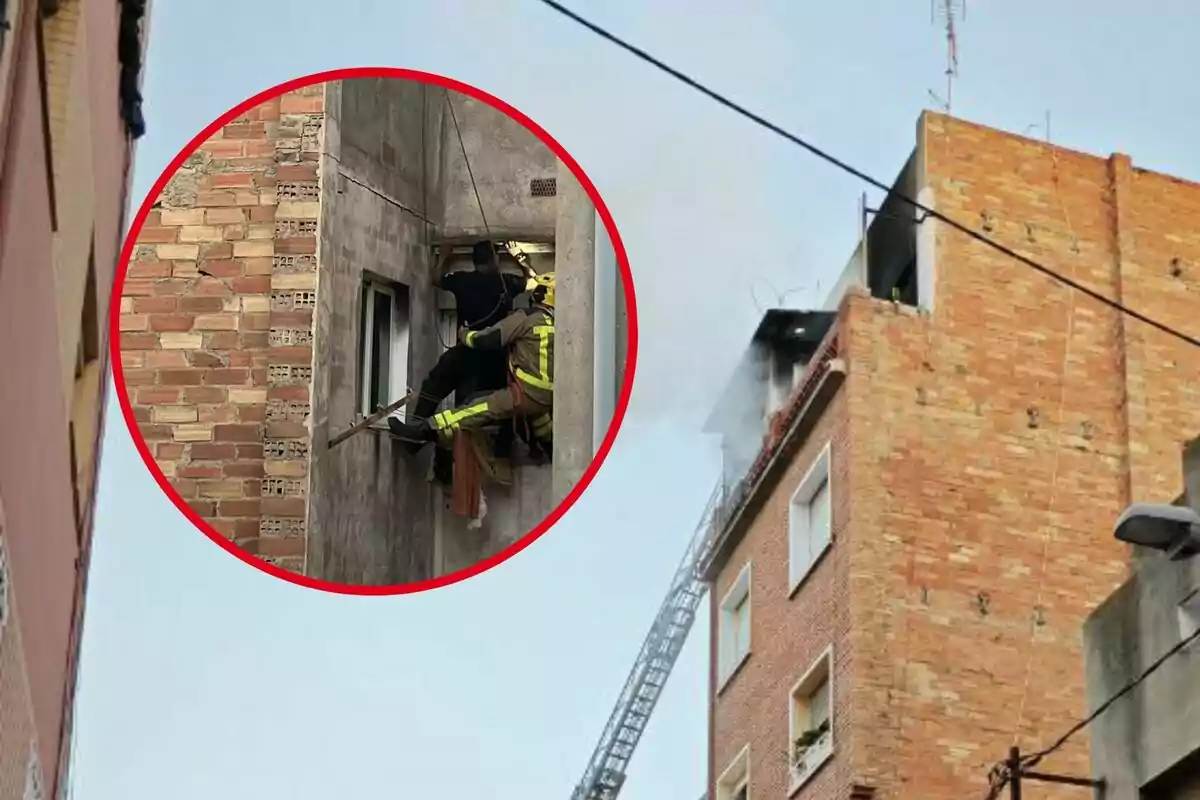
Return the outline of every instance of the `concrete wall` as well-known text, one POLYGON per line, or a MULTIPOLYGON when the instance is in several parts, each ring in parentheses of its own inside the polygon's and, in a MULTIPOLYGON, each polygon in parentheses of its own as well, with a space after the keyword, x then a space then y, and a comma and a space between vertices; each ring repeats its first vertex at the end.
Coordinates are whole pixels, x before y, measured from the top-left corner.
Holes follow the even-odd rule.
POLYGON ((467 96, 430 87, 430 104, 447 110, 449 101, 462 134, 461 146, 452 120, 448 113, 445 125, 446 190, 444 235, 450 237, 483 235, 489 227, 493 235, 509 234, 516 238, 546 240, 554 237, 557 205, 555 197, 532 197, 529 182, 535 179, 555 178, 558 174, 557 160, 552 151, 518 122, 488 105, 467 96), (471 181, 472 173, 479 192, 478 201, 471 181), (469 161, 464 159, 464 147, 469 161), (486 214, 487 226, 482 222, 486 214))
POLYGON ((328 84, 325 150, 322 161, 320 249, 314 356, 313 435, 309 513, 308 574, 324 579, 357 584, 391 584, 429 578, 433 572, 435 509, 426 476, 430 451, 414 459, 384 432, 368 430, 329 450, 326 442, 358 418, 358 337, 361 287, 364 270, 406 285, 411 301, 410 382, 415 386, 438 358, 437 294, 431 284, 430 226, 422 219, 441 221, 444 186, 442 159, 444 96, 435 88, 412 82, 389 80, 357 80, 328 84))
MULTIPOLYGON (((1091 724, 1093 776, 1107 781, 1105 800, 1143 800, 1142 789, 1192 756, 1200 755, 1200 647, 1194 646, 1165 662, 1156 672, 1091 724)), ((1088 707, 1091 711, 1145 671, 1149 665, 1181 641, 1180 604, 1200 593, 1200 558, 1185 562, 1169 562, 1160 555, 1146 561, 1143 568, 1106 600, 1088 620, 1083 630, 1088 707)))

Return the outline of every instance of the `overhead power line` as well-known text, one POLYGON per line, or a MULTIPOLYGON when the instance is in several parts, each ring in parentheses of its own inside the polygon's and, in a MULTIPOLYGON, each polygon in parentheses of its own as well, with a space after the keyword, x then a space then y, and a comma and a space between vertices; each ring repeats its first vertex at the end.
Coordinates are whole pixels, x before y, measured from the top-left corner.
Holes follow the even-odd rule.
POLYGON ((1099 302, 1193 346, 1200 347, 1200 338, 1192 336, 1126 306, 1049 268, 1029 257, 907 196, 868 174, 781 127, 701 83, 687 74, 674 68, 640 48, 627 42, 609 31, 574 12, 555 0, 539 0, 545 5, 613 44, 634 55, 716 102, 864 182, 905 203, 971 238, 1008 256, 1052 279, 1076 290, 1099 302))
MULTIPOLYGON (((1048 747, 1021 758, 1021 769, 1028 769, 1035 766, 1048 756, 1059 750, 1073 737, 1102 715, 1120 699, 1130 693, 1159 669, 1170 659, 1192 644, 1200 641, 1200 628, 1184 638, 1158 658, 1137 677, 1129 682, 1097 707, 1091 714, 1076 723, 1048 747)), ((993 783, 987 796, 993 799, 1010 778, 1002 762, 994 767, 994 772, 999 778, 999 783, 993 783)))

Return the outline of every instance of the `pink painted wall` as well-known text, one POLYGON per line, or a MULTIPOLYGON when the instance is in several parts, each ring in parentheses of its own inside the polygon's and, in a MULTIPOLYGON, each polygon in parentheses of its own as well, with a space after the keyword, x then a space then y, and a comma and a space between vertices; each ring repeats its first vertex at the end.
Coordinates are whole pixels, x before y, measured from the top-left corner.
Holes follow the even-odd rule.
MULTIPOLYGON (((48 795, 58 778, 65 708, 77 653, 74 620, 80 607, 83 582, 78 568, 80 555, 74 512, 68 424, 70 398, 63 396, 47 166, 33 14, 25 14, 21 30, 13 34, 8 45, 20 47, 11 106, 6 112, 11 122, 0 183, 0 496, 5 505, 12 586, 23 640, 41 761, 48 795)), ((107 312, 124 225, 127 167, 131 152, 121 118, 117 90, 119 67, 116 57, 119 3, 84 2, 81 34, 86 38, 91 102, 91 143, 96 184, 95 259, 100 318, 107 335, 107 312)), ((85 543, 91 539, 91 504, 83 510, 85 543)))

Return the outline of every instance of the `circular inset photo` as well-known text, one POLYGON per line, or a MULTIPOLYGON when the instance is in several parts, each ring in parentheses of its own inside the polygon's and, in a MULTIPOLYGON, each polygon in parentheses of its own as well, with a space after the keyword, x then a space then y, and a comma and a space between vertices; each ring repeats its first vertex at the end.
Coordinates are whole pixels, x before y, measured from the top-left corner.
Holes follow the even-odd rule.
POLYGON ((142 457, 168 496, 203 532, 231 553, 275 576, 328 591, 369 595, 418 591, 465 579, 507 559, 549 529, 585 490, 614 441, 630 395, 636 357, 636 314, 632 278, 616 226, 592 183, 566 151, 535 123, 493 96, 443 77, 403 70, 363 69, 319 74, 285 84, 246 101, 200 133, 159 178, 134 222, 117 279, 112 321, 115 382, 122 409, 142 457))

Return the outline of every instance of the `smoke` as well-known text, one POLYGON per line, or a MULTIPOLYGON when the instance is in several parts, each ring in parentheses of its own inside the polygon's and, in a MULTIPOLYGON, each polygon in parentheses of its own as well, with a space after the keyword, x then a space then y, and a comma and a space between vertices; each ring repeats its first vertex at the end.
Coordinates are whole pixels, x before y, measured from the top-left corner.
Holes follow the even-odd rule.
POLYGON ((720 404, 710 421, 710 430, 720 434, 723 460, 722 475, 726 488, 731 488, 743 476, 759 453, 768 429, 766 417, 767 402, 770 390, 770 359, 765 349, 753 345, 742 357, 725 387, 720 404))

